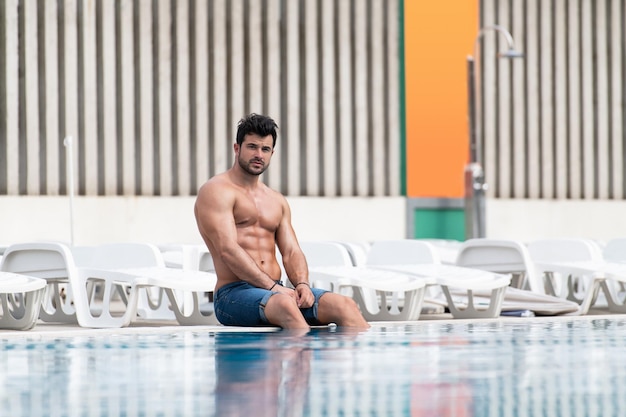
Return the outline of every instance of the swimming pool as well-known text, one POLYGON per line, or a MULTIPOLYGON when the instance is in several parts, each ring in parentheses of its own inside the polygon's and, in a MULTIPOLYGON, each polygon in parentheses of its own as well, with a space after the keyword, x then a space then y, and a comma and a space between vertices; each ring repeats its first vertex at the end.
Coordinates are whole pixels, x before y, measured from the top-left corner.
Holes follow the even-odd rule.
POLYGON ((626 416, 626 319, 622 316, 596 318, 425 322, 378 324, 366 332, 358 333, 333 329, 315 329, 305 335, 282 332, 228 332, 186 328, 169 333, 120 334, 3 338, 0 349, 0 416, 396 416, 626 416))

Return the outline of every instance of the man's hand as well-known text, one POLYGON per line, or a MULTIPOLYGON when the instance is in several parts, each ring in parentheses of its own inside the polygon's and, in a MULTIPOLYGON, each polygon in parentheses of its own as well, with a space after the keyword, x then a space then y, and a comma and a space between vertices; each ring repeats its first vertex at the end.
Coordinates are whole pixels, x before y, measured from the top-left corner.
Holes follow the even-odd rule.
POLYGON ((287 295, 292 298, 296 300, 296 303, 298 300, 297 292, 290 288, 286 287, 282 285, 275 285, 271 291, 287 295))
POLYGON ((310 308, 313 304, 315 299, 313 294, 310 288, 307 284, 300 284, 295 287, 296 300, 298 307, 303 308, 310 308))

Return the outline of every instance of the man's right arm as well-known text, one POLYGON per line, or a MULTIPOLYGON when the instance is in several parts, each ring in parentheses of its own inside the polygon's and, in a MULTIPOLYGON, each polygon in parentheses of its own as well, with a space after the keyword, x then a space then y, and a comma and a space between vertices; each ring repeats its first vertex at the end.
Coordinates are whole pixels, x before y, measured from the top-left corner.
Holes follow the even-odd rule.
POLYGON ((268 289, 274 285, 273 279, 257 266, 253 259, 239 244, 237 240, 237 230, 233 212, 236 195, 229 187, 218 184, 207 183, 200 188, 195 207, 195 214, 199 229, 204 239, 208 240, 215 253, 211 255, 216 257, 238 278, 255 286, 268 289))

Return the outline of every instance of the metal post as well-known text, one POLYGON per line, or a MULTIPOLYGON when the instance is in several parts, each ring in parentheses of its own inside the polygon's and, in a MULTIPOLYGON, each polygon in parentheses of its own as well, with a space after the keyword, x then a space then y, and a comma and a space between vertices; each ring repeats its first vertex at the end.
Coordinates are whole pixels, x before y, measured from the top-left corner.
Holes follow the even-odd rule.
POLYGON ((468 109, 469 141, 469 161, 465 168, 464 175, 465 199, 465 217, 466 239, 477 238, 482 238, 486 236, 486 192, 487 188, 482 162, 481 144, 482 132, 478 130, 480 119, 480 108, 479 91, 476 85, 477 81, 475 57, 478 50, 479 40, 486 31, 494 31, 504 36, 507 44, 507 50, 498 54, 498 58, 520 58, 524 55, 515 49, 512 36, 506 29, 498 25, 492 25, 480 29, 474 43, 474 56, 468 56, 467 60, 468 84, 468 109))
POLYGON ((469 140, 469 151, 470 159, 464 170, 465 206, 465 229, 466 239, 486 237, 486 230, 485 211, 486 207, 485 200, 485 192, 488 186, 485 183, 484 171, 479 161, 480 155, 480 150, 476 130, 476 94, 475 71, 475 62, 473 57, 469 56, 467 60, 468 84, 468 112, 469 140))

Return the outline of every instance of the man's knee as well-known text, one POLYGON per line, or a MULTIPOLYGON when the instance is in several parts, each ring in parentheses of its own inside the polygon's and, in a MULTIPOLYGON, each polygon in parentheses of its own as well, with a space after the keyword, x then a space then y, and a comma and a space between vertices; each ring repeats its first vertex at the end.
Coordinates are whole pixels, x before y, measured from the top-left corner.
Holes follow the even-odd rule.
POLYGON ((359 308, 355 300, 352 298, 346 296, 342 296, 342 305, 346 312, 350 312, 351 313, 356 312, 360 312, 359 308))
POLYGON ((295 300, 293 298, 283 294, 273 294, 269 299, 265 308, 265 314, 267 319, 273 324, 278 324, 285 320, 290 320, 299 319, 304 320, 295 300))
POLYGON ((285 310, 290 310, 294 309, 299 311, 296 302, 293 298, 283 294, 277 293, 272 295, 269 299, 267 303, 268 306, 276 307, 285 310))
POLYGON ((325 310, 333 311, 341 315, 347 314, 351 314, 356 312, 360 313, 359 307, 355 301, 350 297, 342 295, 335 293, 326 293, 320 299, 320 307, 325 310))

